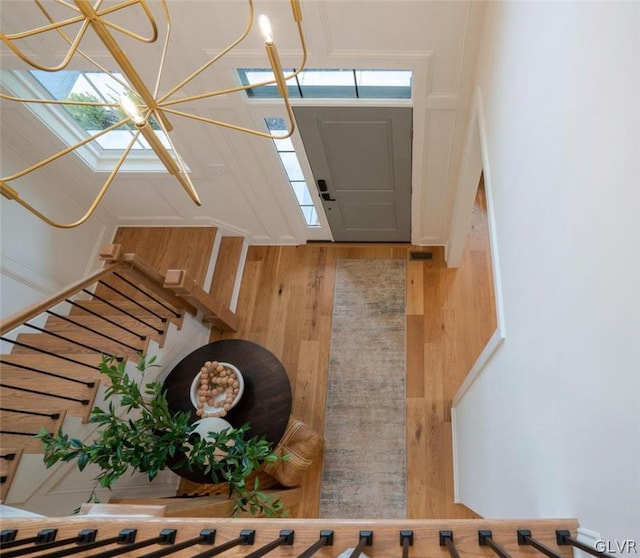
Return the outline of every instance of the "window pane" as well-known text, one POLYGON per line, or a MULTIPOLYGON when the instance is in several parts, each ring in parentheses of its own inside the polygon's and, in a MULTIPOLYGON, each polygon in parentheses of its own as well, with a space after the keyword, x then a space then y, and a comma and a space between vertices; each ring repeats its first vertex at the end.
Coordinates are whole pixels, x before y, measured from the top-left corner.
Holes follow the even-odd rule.
POLYGON ((290 181, 299 181, 304 180, 303 173, 295 153, 285 152, 279 154, 282 162, 285 168, 285 170, 290 181))
POLYGON ((412 72, 405 70, 355 70, 356 78, 358 86, 372 86, 395 87, 411 87, 412 72))
MULTIPOLYGON (((101 95, 106 102, 118 102, 120 96, 126 93, 126 89, 119 83, 112 78, 109 74, 102 72, 87 72, 84 75, 101 95)), ((118 73, 114 74, 120 79, 124 79, 122 75, 118 73)))
POLYGON ((354 75, 352 70, 337 70, 306 70, 300 73, 298 77, 304 98, 356 98, 356 92, 354 75))
MULTIPOLYGON (((297 77, 300 89, 292 81, 288 82, 289 95, 293 97, 318 98, 352 98, 411 99, 411 90, 412 70, 380 70, 342 69, 313 69, 303 70, 297 77)), ((270 69, 236 69, 243 84, 255 83, 274 77, 270 69)), ((247 91, 247 96, 266 98, 279 96, 277 89, 274 85, 247 91)), ((293 70, 286 70, 287 74, 293 70)))
POLYGON ((318 220, 317 213, 314 206, 301 206, 301 210, 305 219, 307 226, 319 226, 319 222, 318 220))
POLYGON ((312 69, 310 70, 303 70, 298 76, 298 81, 302 87, 307 86, 351 86, 354 82, 353 70, 341 69, 312 69))
POLYGON ((306 182, 291 182, 291 184, 297 199, 299 205, 313 205, 313 201, 309 192, 306 182))
MULTIPOLYGON (((237 69, 242 85, 258 84, 267 81, 272 81, 275 79, 274 74, 271 69, 237 69)), ((278 90, 277 85, 275 83, 251 89, 246 91, 248 97, 273 98, 279 98, 280 94, 278 90)), ((295 79, 287 81, 288 89, 288 95, 291 97, 300 97, 295 79)), ((283 69, 285 76, 293 73, 293 69, 283 69)))
POLYGON ((411 84, 412 72, 404 70, 356 70, 356 77, 358 85, 359 98, 401 99, 411 99, 411 84))
MULTIPOLYGON (((114 130, 96 139, 96 141, 103 149, 114 150, 122 150, 126 149, 132 138, 132 132, 128 130, 114 130)), ((143 149, 142 145, 137 142, 132 149, 143 149)), ((95 131, 88 131, 89 134, 97 132, 95 131)))
POLYGON ((280 118, 265 118, 265 122, 269 131, 271 132, 282 131, 286 131, 287 127, 284 119, 280 118))
POLYGON ((295 151, 291 138, 284 139, 273 139, 276 146, 277 151, 281 152, 288 151, 295 151))

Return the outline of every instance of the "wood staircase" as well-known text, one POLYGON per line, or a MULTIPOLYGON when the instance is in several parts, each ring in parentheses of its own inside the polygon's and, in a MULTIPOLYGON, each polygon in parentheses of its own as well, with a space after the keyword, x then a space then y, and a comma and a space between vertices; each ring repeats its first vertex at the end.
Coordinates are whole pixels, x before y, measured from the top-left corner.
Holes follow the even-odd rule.
POLYGON ((207 292, 185 269, 158 269, 133 252, 126 252, 121 244, 108 245, 99 256, 104 262, 104 268, 55 295, 3 321, 0 326, 3 349, 0 358, 0 458, 1 500, 5 501, 22 454, 42 452, 41 442, 33 436, 42 428, 55 433, 67 417, 79 417, 83 424, 87 422, 101 387, 109 380, 99 372, 99 364, 103 354, 137 362, 140 353, 147 353, 152 342, 163 348, 170 328, 181 330, 186 312, 223 330, 235 330, 237 319, 230 305, 244 238, 226 237, 221 242, 211 291, 207 292), (166 280, 180 274, 181 283, 166 280))

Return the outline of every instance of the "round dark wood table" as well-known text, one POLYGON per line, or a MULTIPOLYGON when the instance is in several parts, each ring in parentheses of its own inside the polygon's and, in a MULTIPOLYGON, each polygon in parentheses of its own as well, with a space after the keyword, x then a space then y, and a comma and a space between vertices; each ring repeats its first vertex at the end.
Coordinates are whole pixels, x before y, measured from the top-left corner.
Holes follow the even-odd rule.
MULTIPOLYGON (((281 439, 286 429, 291 411, 292 399, 291 385, 287 374, 281 362, 267 349, 250 341, 238 339, 228 339, 214 342, 201 347, 188 355, 171 370, 164 383, 170 412, 186 411, 191 413, 191 422, 199 420, 190 398, 190 385, 206 361, 226 362, 234 365, 241 371, 245 384, 243 396, 236 406, 223 418, 234 427, 239 427, 246 423, 251 425, 246 437, 264 436, 274 447, 281 439)), ((210 477, 195 469, 191 470, 185 467, 175 468, 170 466, 175 473, 194 482, 207 483, 212 482, 210 477)))

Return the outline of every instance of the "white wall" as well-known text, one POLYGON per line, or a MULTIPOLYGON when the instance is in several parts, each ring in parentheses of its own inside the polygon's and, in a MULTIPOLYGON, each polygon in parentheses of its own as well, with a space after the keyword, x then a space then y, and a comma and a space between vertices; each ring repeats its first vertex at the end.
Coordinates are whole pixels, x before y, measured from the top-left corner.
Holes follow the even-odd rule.
POLYGON ((483 47, 477 76, 485 122, 485 160, 489 163, 504 305, 506 339, 455 408, 458 499, 486 517, 577 517, 582 525, 608 538, 637 538, 640 521, 640 259, 640 3, 592 3, 492 2, 487 9, 483 47))
MULTIPOLYGON (((39 220, 16 202, 0 197, 0 314, 3 318, 58 291, 70 283, 81 278, 91 270, 99 267, 101 263, 97 259, 97 250, 111 241, 115 228, 115 219, 107 212, 99 209, 89 221, 77 228, 65 230, 52 227, 39 220)), ((45 213, 63 221, 73 221, 83 214, 87 207, 69 197, 51 183, 36 185, 25 179, 21 184, 20 195, 45 213)), ((12 154, 5 151, 2 155, 2 169, 13 168, 12 154)))

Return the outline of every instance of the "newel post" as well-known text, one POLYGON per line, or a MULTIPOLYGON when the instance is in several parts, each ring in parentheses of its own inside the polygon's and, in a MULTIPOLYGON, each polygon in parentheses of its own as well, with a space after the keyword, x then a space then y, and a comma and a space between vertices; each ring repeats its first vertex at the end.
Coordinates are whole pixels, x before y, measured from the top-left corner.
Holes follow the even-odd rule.
POLYGON ((191 278, 184 269, 171 269, 166 272, 164 282, 164 287, 171 290, 175 295, 183 299, 191 305, 199 310, 203 313, 202 321, 213 325, 217 328, 224 331, 237 331, 237 326, 238 322, 237 317, 228 307, 220 303, 203 289, 191 278))

